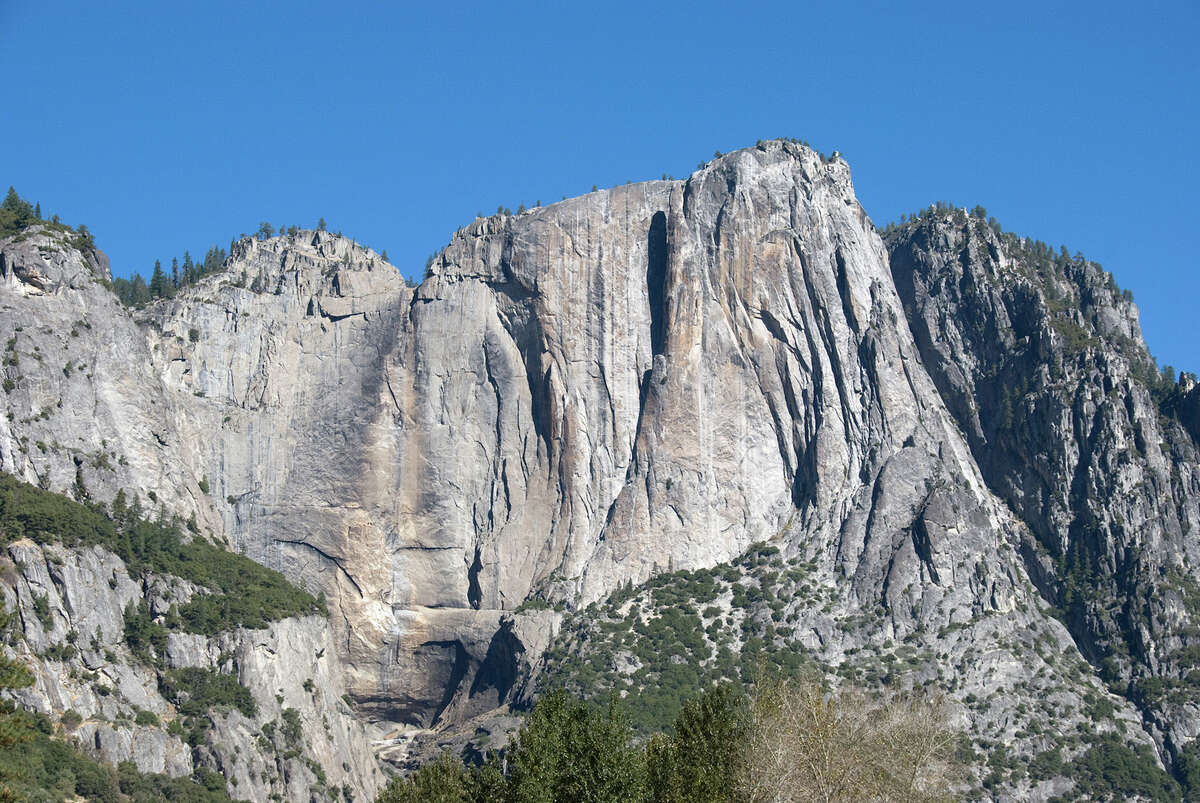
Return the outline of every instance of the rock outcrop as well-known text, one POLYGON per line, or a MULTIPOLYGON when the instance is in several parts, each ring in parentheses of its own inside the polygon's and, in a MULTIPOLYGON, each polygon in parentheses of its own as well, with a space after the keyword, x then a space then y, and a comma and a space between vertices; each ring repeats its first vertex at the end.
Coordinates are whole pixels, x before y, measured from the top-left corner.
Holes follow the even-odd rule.
POLYGON ((1110 687, 1134 701, 1166 756, 1174 757, 1200 733, 1200 689, 1189 675, 1195 668, 1197 592, 1195 569, 1200 558, 1200 458, 1194 438, 1194 380, 1178 384, 1159 375, 1142 339, 1136 306, 1098 265, 997 231, 982 219, 958 211, 927 215, 889 234, 892 269, 925 364, 965 433, 986 481, 1028 525, 1030 535, 1021 548, 1028 572, 1046 600, 1057 608, 1084 656, 1110 687))
POLYGON ((16 613, 15 633, 6 638, 10 655, 33 670, 34 685, 13 692, 16 701, 57 721, 76 743, 112 765, 131 760, 141 772, 191 775, 199 766, 223 774, 234 799, 342 800, 344 786, 358 799, 372 799, 384 780, 365 729, 342 697, 345 691, 340 662, 326 622, 320 617, 286 618, 262 630, 236 629, 213 637, 172 632, 160 667, 150 666, 125 643, 125 611, 145 601, 168 603, 188 598, 186 584, 168 575, 136 580, 117 556, 103 548, 42 545, 23 539, 9 544, 0 562, 0 594, 6 610, 16 613), (212 710, 202 716, 200 729, 185 735, 176 706, 163 696, 161 673, 188 667, 231 676, 250 692, 255 710, 252 717, 235 708, 212 710), (291 743, 273 734, 294 717, 303 733, 291 743))
MULTIPOLYGON (((917 666, 901 682, 941 684, 959 701, 958 716, 987 744, 1032 757, 1089 726, 1156 749, 1164 766, 1176 761, 1199 731, 1188 678, 1197 604, 1197 392, 1191 384, 1168 390, 1154 376, 1132 306, 1094 265, 1045 258, 960 212, 927 217, 881 236, 855 198, 846 162, 789 141, 771 141, 715 159, 687 179, 621 186, 517 214, 481 218, 455 234, 415 289, 376 253, 321 230, 235 244, 225 270, 131 314, 106 290, 107 267, 44 232, 0 243, 0 335, 5 341, 7 419, 0 421, 0 467, 45 487, 103 500, 126 488, 328 598, 330 642, 359 713, 406 728, 454 727, 537 691, 593 624, 659 608, 653 578, 725 566, 700 626, 733 648, 766 643, 852 677, 864 654, 917 666), (742 566, 747 549, 766 541, 778 550, 779 567, 742 566), (785 591, 780 608, 743 600, 748 587, 785 591)), ((998 775, 990 786, 1035 798, 1063 792, 1065 780, 998 775)), ((641 660, 614 647, 613 659, 626 684, 641 660)))

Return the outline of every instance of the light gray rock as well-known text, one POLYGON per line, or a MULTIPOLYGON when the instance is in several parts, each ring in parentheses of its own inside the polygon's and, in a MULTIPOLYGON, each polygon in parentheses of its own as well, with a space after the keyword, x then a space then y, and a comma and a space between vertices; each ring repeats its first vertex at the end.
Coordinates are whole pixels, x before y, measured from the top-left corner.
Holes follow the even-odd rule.
POLYGON ((164 388, 153 372, 146 334, 108 288, 107 259, 94 250, 78 251, 56 234, 44 234, 38 227, 23 235, 0 241, 0 337, 5 343, 0 365, 5 383, 6 416, 0 417, 0 468, 40 487, 108 502, 121 490, 138 496, 149 511, 161 506, 185 519, 194 515, 201 526, 218 532, 221 523, 197 485, 202 475, 193 475, 187 462, 190 446, 175 428, 164 388))
POLYGON ((80 726, 73 734, 78 743, 91 751, 93 755, 114 766, 124 761, 132 761, 142 773, 162 773, 175 777, 191 774, 194 770, 190 747, 156 727, 112 726, 105 723, 88 722, 80 726))
MULTIPOLYGON (((105 265, 44 233, 0 242, 0 338, 5 342, 6 416, 0 419, 0 467, 49 488, 107 501, 122 487, 328 598, 330 626, 297 622, 233 642, 172 637, 167 652, 173 666, 214 665, 223 655, 273 718, 294 707, 310 733, 342 681, 363 712, 406 734, 469 725, 540 688, 548 646, 573 639, 591 604, 662 573, 716 566, 767 540, 808 571, 822 604, 789 608, 785 639, 831 670, 901 641, 940 657, 947 673, 918 667, 908 681, 950 685, 963 723, 1027 757, 1049 745, 1019 705, 1035 697, 1052 706, 1064 733, 1111 704, 1107 725, 1171 763, 1200 729, 1187 675, 1195 627, 1200 489, 1195 445, 1200 393, 1186 382, 1159 404, 1134 310, 1093 266, 1047 267, 963 216, 908 225, 881 238, 855 198, 847 164, 789 141, 770 141, 714 159, 686 180, 627 185, 521 213, 480 218, 454 235, 416 290, 374 252, 337 235, 311 231, 235 244, 225 270, 131 315, 105 289, 105 265), (302 708, 294 673, 330 678, 318 705, 302 708), (1065 598, 1075 555, 1095 598, 1079 605, 1065 598), (1144 692, 1161 679, 1168 693, 1148 705, 1144 692), (528 599, 551 609, 516 611, 528 599)), ((34 653, 64 638, 93 575, 65 575, 32 554, 10 591, 34 653), (44 593, 53 615, 45 627, 29 612, 44 593)), ((236 775, 241 792, 307 788, 305 764, 241 765, 225 747, 248 739, 253 724, 228 716, 203 758, 236 775)), ((156 615, 196 590, 155 586, 146 592, 156 615)), ((333 724, 319 750, 360 752, 361 740, 333 724)), ((1009 794, 1034 798, 1063 792, 1052 782, 1013 781, 1009 794)), ((41 698, 58 701, 74 694, 45 670, 41 698)), ((728 588, 723 617, 772 616, 736 609, 728 588)), ((88 632, 109 632, 116 621, 99 614, 88 632)), ((436 733, 405 744, 460 744, 436 733)), ((339 779, 369 767, 357 757, 339 779)))
POLYGON ((159 671, 137 660, 124 642, 124 610, 181 583, 177 578, 150 575, 143 586, 131 578, 123 561, 100 547, 67 548, 21 540, 8 545, 8 558, 0 564, 0 589, 7 609, 18 611, 19 623, 4 652, 32 669, 34 685, 6 693, 22 705, 58 721, 69 711, 83 719, 71 734, 79 746, 110 764, 132 759, 141 771, 185 776, 201 766, 226 773, 230 794, 236 799, 267 800, 278 794, 288 801, 339 800, 345 786, 359 799, 372 799, 384 781, 366 730, 343 699, 347 688, 326 619, 314 616, 281 620, 262 630, 236 629, 211 638, 176 631, 167 636, 166 667, 194 667, 233 674, 251 693, 259 710, 252 721, 237 711, 210 711, 211 729, 195 751, 168 729, 178 713, 159 691, 159 671), (262 745, 263 726, 283 720, 291 709, 302 726, 302 743, 262 745), (33 598, 44 594, 53 624, 47 628, 35 610, 33 598), (134 724, 145 711, 156 716, 160 724, 134 724))

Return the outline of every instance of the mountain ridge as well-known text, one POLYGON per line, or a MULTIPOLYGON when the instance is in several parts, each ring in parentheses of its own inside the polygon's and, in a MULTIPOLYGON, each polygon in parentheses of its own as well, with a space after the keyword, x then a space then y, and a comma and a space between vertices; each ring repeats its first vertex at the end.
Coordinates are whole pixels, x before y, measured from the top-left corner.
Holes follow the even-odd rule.
MULTIPOLYGON (((1020 250, 978 218, 954 210, 879 233, 855 198, 847 164, 789 141, 770 141, 714 159, 685 180, 626 185, 515 214, 480 218, 456 232, 415 289, 373 251, 319 230, 237 243, 225 270, 130 314, 97 282, 78 281, 81 259, 38 238, 0 244, 7 338, 20 362, 8 365, 10 419, 0 427, 1 467, 56 489, 112 498, 120 488, 155 494, 169 510, 330 600, 332 636, 361 714, 415 728, 451 728, 535 694, 550 668, 541 653, 570 655, 572 633, 631 583, 644 610, 658 610, 653 578, 732 565, 756 542, 780 548, 780 568, 713 582, 721 621, 703 614, 701 627, 744 647, 748 638, 805 656, 834 673, 864 651, 896 657, 895 640, 952 667, 960 716, 995 742, 1032 757, 1049 743, 1017 711, 1036 687, 1062 695, 1061 737, 1089 718, 1101 701, 1170 767, 1197 735, 1199 722, 1182 661, 1190 646, 1189 561, 1122 558, 1132 545, 1152 554, 1157 543, 1193 557, 1197 500, 1193 384, 1149 388, 1136 310, 1094 269, 1020 250), (1131 605, 1150 594, 1152 611, 1138 618, 1078 599, 1083 592, 1131 605), (1171 493, 1174 513, 1132 482, 1104 483, 1124 471, 1171 493), (1004 677, 1012 698, 974 707, 992 675, 1004 677), (91 374, 44 365, 52 345, 91 374), (735 601, 770 588, 780 610, 735 601), (59 404, 98 411, 88 422, 65 419, 59 404), (1096 421, 1082 440, 1062 416, 1096 421), (1171 700, 1149 702, 1149 687, 1171 700)), ((991 785, 1038 798, 1063 791, 1061 779, 1015 779, 1009 772, 991 785)), ((951 682, 920 668, 906 682, 951 682)), ((646 630, 658 617, 647 614, 628 625, 646 630)))

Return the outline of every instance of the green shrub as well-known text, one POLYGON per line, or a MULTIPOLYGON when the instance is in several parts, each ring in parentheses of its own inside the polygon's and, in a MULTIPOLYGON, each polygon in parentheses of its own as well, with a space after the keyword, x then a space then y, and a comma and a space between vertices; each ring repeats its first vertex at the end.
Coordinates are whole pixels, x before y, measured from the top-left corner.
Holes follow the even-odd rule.
POLYGON ((160 676, 159 686, 163 696, 175 704, 180 714, 189 717, 205 714, 211 709, 224 707, 235 708, 251 719, 257 714, 257 706, 249 690, 231 676, 200 668, 183 668, 167 671, 160 676))
POLYGON ((427 764, 406 778, 394 777, 376 799, 376 803, 489 803, 511 800, 506 796, 504 776, 493 762, 470 770, 448 752, 443 752, 436 761, 427 764))
POLYGON ((164 656, 168 631, 166 627, 153 621, 147 604, 143 599, 136 607, 131 601, 124 612, 124 635, 127 646, 136 657, 149 664, 157 664, 164 656))
POLYGON ((159 716, 150 710, 140 709, 136 709, 135 724, 142 726, 157 726, 161 723, 159 716))
POLYGON ((144 774, 139 772, 132 761, 125 761, 118 765, 117 772, 120 792, 138 803, 167 800, 191 803, 215 803, 231 800, 225 791, 224 777, 201 767, 192 778, 182 777, 175 778, 162 774, 144 774))
POLYGON ((296 709, 290 708, 284 708, 282 712, 283 725, 280 730, 281 734, 288 743, 295 744, 301 741, 303 734, 299 713, 296 709))
POLYGON ((36 616, 46 630, 53 628, 53 618, 50 609, 47 594, 35 594, 33 596, 33 609, 36 616))

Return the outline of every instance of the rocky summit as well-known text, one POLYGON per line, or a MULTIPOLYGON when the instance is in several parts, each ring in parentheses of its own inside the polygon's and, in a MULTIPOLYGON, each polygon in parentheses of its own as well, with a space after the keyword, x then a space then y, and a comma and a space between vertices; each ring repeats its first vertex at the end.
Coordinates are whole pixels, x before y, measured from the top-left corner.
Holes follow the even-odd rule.
POLYGON ((70 711, 77 742, 101 760, 173 776, 218 771, 235 799, 372 797, 383 783, 383 762, 408 767, 448 745, 469 752, 514 727, 516 712, 553 686, 619 693, 645 728, 660 728, 703 683, 746 678, 762 664, 819 672, 834 682, 934 689, 948 695, 971 763, 963 794, 1003 800, 1082 796, 1080 762, 1105 750, 1186 790, 1200 758, 1200 537, 1200 393, 1191 375, 1165 377, 1145 348, 1133 300, 1096 264, 1003 231, 985 216, 939 205, 880 231, 855 198, 847 162, 780 139, 713 159, 685 180, 630 184, 522 212, 479 218, 453 235, 415 288, 376 252, 321 229, 237 240, 220 270, 138 309, 117 300, 106 257, 56 224, 36 223, 0 241, 1 471, 39 489, 93 504, 136 503, 143 517, 177 520, 184 539, 245 555, 321 603, 221 628, 188 613, 217 587, 183 560, 134 573, 124 541, 7 537, 0 589, 16 617, 5 651, 31 668, 37 682, 8 696, 58 722, 70 711), (187 707, 170 680, 189 668, 236 679, 256 704, 217 713, 199 735, 168 726, 187 707), (160 646, 138 646, 138 605, 147 628, 165 628, 160 646), (302 751, 276 737, 291 725, 302 751))

